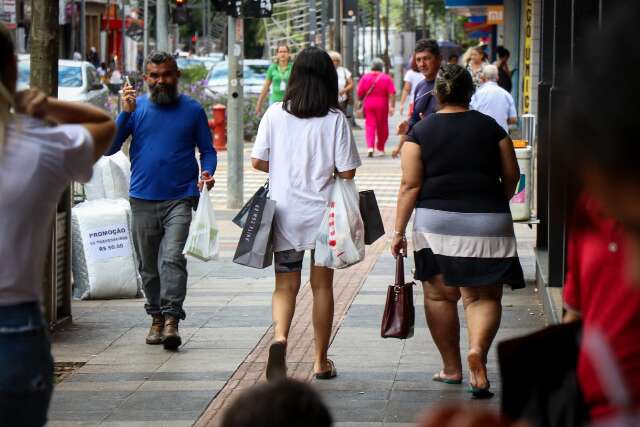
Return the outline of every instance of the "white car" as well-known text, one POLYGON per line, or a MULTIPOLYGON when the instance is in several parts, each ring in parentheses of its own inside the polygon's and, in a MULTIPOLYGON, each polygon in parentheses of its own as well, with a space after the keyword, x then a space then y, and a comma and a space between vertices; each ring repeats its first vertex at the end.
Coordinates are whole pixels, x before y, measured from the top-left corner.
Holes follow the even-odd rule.
POLYGON ((192 56, 190 57, 178 57, 176 60, 179 69, 183 70, 190 67, 197 66, 203 66, 209 71, 213 66, 219 62, 219 60, 215 58, 205 57, 200 57, 192 56))
MULTIPOLYGON (((244 90, 244 95, 259 95, 266 79, 266 73, 272 61, 266 60, 254 60, 244 60, 243 74, 244 90)), ((227 95, 228 91, 228 61, 223 61, 215 65, 211 70, 207 79, 208 80, 207 89, 215 95, 227 95)))
MULTIPOLYGON (((67 101, 74 101, 85 102, 96 106, 105 109, 108 98, 108 89, 101 81, 95 68, 91 63, 84 61, 59 60, 58 65, 58 98, 67 101)), ((29 88, 30 68, 30 60, 28 56, 20 55, 18 63, 18 80, 17 89, 21 90, 29 88)))

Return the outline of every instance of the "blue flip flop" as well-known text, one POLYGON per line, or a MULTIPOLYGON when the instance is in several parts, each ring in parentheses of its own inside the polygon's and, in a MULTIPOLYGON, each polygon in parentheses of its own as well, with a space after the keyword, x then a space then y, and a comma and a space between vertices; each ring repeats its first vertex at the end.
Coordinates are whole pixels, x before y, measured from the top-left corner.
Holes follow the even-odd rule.
POLYGON ((442 377, 442 376, 440 372, 433 375, 432 380, 436 382, 439 382, 452 385, 458 385, 462 384, 462 379, 458 380, 449 379, 442 377))

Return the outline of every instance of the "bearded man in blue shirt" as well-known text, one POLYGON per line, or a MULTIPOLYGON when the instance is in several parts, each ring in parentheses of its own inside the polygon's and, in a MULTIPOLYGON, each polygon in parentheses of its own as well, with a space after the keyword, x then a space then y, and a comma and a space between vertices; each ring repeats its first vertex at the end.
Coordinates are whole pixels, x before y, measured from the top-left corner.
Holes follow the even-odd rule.
POLYGON ((130 156, 132 166, 130 192, 133 239, 138 258, 138 267, 143 283, 146 299, 145 310, 152 318, 152 324, 146 340, 147 344, 163 344, 165 349, 175 350, 182 344, 177 324, 186 317, 183 307, 187 286, 186 259, 182 253, 188 234, 192 213, 198 201, 199 189, 205 184, 211 189, 218 158, 212 144, 212 139, 205 112, 198 102, 178 92, 179 69, 174 58, 169 53, 159 52, 150 54, 145 63, 145 79, 150 93, 136 98, 136 90, 128 84, 123 89, 122 111, 116 120, 117 132, 114 142, 107 155, 117 152, 127 138, 131 135, 130 156), (200 154, 200 176, 196 148, 200 154))

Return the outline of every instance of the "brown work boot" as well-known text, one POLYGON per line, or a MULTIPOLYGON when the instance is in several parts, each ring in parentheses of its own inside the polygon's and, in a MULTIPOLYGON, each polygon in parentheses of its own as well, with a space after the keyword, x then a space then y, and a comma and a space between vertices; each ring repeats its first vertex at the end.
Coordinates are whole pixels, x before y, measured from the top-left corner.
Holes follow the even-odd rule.
POLYGON ((164 326, 165 321, 164 316, 160 314, 152 315, 152 324, 150 328, 149 332, 146 338, 146 343, 150 345, 156 345, 162 343, 164 326))
POLYGON ((165 350, 176 350, 181 344, 181 338, 178 332, 178 327, 179 319, 169 315, 165 316, 164 330, 164 334, 162 342, 165 350))

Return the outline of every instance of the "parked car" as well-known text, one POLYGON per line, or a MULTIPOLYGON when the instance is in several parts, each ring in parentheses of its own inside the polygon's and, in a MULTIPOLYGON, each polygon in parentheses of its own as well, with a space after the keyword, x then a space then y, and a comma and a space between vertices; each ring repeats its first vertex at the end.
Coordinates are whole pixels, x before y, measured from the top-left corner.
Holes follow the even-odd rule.
MULTIPOLYGON (((271 63, 269 60, 259 60, 244 60, 244 65, 243 69, 244 77, 244 94, 251 95, 259 95, 265 82, 267 71, 271 63)), ((228 61, 223 61, 215 65, 211 70, 207 79, 208 80, 207 89, 215 95, 227 95, 228 91, 228 61)))
MULTIPOLYGON (((84 61, 59 60, 58 65, 58 98, 62 100, 73 101, 86 102, 104 109, 106 106, 108 98, 108 89, 100 80, 99 76, 95 68, 91 63, 84 61)), ((29 88, 30 70, 30 58, 25 55, 20 55, 18 62, 18 81, 17 85, 18 91, 29 88)))

